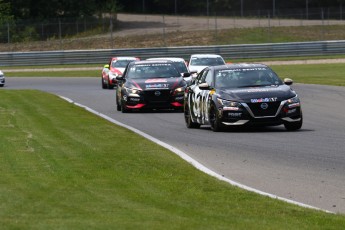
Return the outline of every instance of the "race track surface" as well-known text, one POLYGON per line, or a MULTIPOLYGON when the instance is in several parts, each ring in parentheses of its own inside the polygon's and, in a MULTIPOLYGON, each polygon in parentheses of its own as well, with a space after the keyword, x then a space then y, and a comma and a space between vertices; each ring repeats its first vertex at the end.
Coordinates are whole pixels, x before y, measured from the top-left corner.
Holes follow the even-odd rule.
POLYGON ((183 151, 193 158, 217 173, 235 181, 262 191, 334 212, 345 213, 345 109, 344 105, 345 95, 345 87, 341 87, 295 84, 293 87, 298 93, 301 98, 304 115, 304 125, 300 131, 292 132, 286 132, 283 126, 264 128, 249 129, 216 133, 212 132, 209 127, 205 126, 198 129, 187 129, 184 122, 183 113, 162 111, 152 112, 123 114, 117 111, 115 105, 115 90, 101 90, 100 78, 25 78, 7 77, 5 87, 0 90, 21 89, 38 89, 66 97, 91 108, 112 118, 142 131, 183 151))

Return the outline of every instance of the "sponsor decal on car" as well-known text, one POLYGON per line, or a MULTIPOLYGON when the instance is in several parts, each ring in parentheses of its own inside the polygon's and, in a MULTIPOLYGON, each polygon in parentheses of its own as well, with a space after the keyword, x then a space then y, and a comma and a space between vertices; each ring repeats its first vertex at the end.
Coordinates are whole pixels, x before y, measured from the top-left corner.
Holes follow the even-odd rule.
POLYGON ((237 107, 223 107, 223 110, 228 111, 237 111, 240 109, 237 107))
POLYGON ((167 89, 169 88, 169 84, 147 84, 146 87, 146 89, 167 89))
POLYGON ((271 102, 275 102, 277 101, 277 97, 272 97, 274 98, 258 98, 249 100, 252 102, 250 103, 256 103, 271 102))
POLYGON ((156 83, 167 82, 167 80, 163 78, 158 78, 154 79, 149 79, 144 82, 146 83, 156 83))
POLYGON ((242 115, 242 113, 228 113, 228 117, 241 117, 242 115))

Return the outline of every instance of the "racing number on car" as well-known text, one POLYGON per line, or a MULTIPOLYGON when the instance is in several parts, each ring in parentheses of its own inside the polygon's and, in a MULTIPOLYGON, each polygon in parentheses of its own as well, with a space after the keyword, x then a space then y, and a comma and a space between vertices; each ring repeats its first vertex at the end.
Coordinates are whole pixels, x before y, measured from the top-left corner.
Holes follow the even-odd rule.
POLYGON ((198 118, 202 118, 204 119, 206 115, 207 117, 208 111, 207 113, 208 109, 207 101, 209 94, 209 90, 201 90, 197 87, 195 87, 193 91, 192 99, 193 107, 192 111, 194 116, 198 118))

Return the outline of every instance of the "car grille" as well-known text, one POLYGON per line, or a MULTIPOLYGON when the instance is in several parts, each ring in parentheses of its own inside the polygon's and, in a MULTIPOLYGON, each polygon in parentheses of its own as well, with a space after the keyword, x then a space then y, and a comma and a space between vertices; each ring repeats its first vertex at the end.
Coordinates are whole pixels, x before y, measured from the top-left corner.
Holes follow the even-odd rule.
POLYGON ((259 117, 274 116, 276 115, 278 110, 281 103, 280 101, 278 102, 267 102, 268 107, 265 109, 262 108, 262 104, 266 104, 264 103, 248 103, 248 106, 252 112, 255 117, 259 117))
POLYGON ((158 103, 156 104, 165 103, 169 103, 171 95, 170 94, 170 90, 154 90, 150 91, 144 91, 144 97, 146 102, 149 103, 158 103))

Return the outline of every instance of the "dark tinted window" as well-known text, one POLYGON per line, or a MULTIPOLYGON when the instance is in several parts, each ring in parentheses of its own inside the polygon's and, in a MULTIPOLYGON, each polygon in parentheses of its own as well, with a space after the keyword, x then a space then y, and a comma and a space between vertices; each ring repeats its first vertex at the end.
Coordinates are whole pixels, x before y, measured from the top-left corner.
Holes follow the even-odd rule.
POLYGON ((256 68, 243 68, 233 69, 217 70, 215 73, 215 77, 216 87, 221 88, 237 88, 246 87, 261 86, 276 85, 280 85, 284 83, 281 80, 270 68, 262 67, 256 68))

